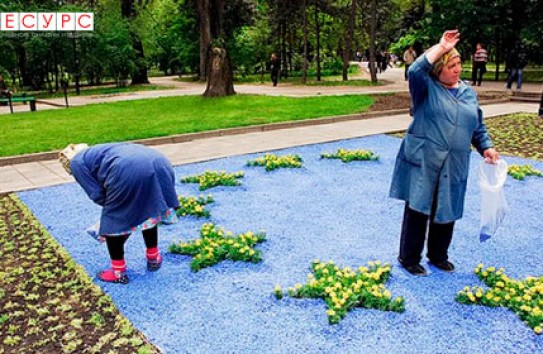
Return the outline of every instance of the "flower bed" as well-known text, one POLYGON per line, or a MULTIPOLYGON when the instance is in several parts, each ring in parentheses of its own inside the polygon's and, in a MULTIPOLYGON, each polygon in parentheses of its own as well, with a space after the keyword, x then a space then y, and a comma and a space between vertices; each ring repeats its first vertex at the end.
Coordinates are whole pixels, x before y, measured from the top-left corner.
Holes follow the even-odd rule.
POLYGON ((265 167, 265 171, 271 171, 280 168, 298 168, 302 167, 302 158, 298 155, 288 155, 280 156, 273 154, 266 154, 262 157, 252 160, 248 161, 246 165, 249 166, 260 166, 265 167))
POLYGON ((228 173, 224 171, 205 171, 204 173, 197 175, 191 176, 187 176, 180 179, 182 183, 199 183, 199 190, 205 190, 213 187, 220 186, 238 186, 242 184, 237 180, 244 177, 244 173, 242 172, 228 173))
MULTIPOLYGON (((312 264, 312 274, 308 274, 308 284, 303 285, 299 283, 288 289, 288 295, 295 298, 323 298, 329 308, 327 312, 329 324, 336 324, 345 317, 346 313, 355 307, 371 308, 386 311, 403 312, 405 309, 403 297, 391 299, 391 293, 385 288, 384 283, 390 278, 391 265, 387 263, 383 265, 378 261, 368 263, 368 267, 361 266, 354 272, 350 267, 340 268, 331 261, 325 263, 315 259, 312 264)), ((274 291, 276 297, 280 299, 284 296, 279 284, 274 291)))
POLYGON ((519 281, 512 279, 505 274, 503 268, 497 269, 493 267, 484 268, 483 264, 479 264, 475 269, 475 273, 479 279, 485 283, 491 289, 485 290, 480 287, 465 287, 456 297, 457 301, 464 304, 474 304, 492 307, 503 307, 508 308, 515 312, 536 334, 542 334, 543 330, 543 277, 528 277, 523 281, 519 281))
POLYGON ((375 155, 372 151, 359 149, 353 150, 349 150, 341 148, 337 150, 337 152, 332 154, 328 153, 322 153, 320 158, 335 159, 340 159, 342 162, 346 163, 354 161, 375 161, 379 159, 379 156, 375 155))
POLYGON ((518 180, 524 180, 526 176, 536 176, 541 177, 543 176, 543 172, 539 170, 533 168, 533 166, 528 164, 522 165, 517 165, 516 164, 508 166, 508 174, 514 178, 518 180))
POLYGON ((228 259, 235 261, 241 261, 257 263, 262 260, 261 251, 253 249, 255 245, 265 240, 265 232, 255 233, 247 232, 234 237, 232 232, 228 232, 212 223, 203 224, 200 234, 201 238, 194 241, 184 242, 176 244, 171 244, 169 248, 170 252, 176 254, 190 255, 194 257, 190 264, 192 270, 197 271, 216 264, 223 260, 228 259))
POLYGON ((177 216, 186 216, 191 215, 197 217, 202 217, 209 218, 210 212, 204 208, 209 204, 215 202, 211 195, 205 196, 194 197, 193 196, 189 197, 177 196, 180 203, 180 208, 176 212, 177 216))

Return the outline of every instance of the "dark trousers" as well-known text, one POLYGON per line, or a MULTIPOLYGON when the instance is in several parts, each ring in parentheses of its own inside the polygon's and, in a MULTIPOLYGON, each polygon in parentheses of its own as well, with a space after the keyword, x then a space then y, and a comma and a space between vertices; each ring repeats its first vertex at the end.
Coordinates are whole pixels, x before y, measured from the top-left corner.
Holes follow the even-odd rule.
MULTIPOLYGON (((124 260, 124 245, 130 235, 128 233, 127 235, 113 236, 106 236, 106 242, 109 254, 112 260, 124 260)), ((156 225, 155 227, 142 231, 143 236, 146 248, 152 248, 157 247, 158 243, 158 233, 156 225)))
POLYGON ((434 197, 434 203, 430 216, 424 214, 416 211, 409 208, 409 203, 406 201, 401 233, 399 262, 405 266, 412 266, 420 263, 427 232, 428 230, 427 253, 428 259, 434 263, 439 263, 448 260, 448 251, 452 238, 454 222, 443 224, 433 222, 436 208, 436 202, 434 197))
POLYGON ((273 83, 273 86, 277 86, 278 81, 279 77, 279 71, 277 70, 272 70, 271 73, 271 79, 273 83))
POLYGON ((483 79, 483 75, 486 71, 486 63, 484 62, 475 62, 473 63, 472 74, 472 83, 473 85, 477 84, 479 87, 481 84, 483 79))

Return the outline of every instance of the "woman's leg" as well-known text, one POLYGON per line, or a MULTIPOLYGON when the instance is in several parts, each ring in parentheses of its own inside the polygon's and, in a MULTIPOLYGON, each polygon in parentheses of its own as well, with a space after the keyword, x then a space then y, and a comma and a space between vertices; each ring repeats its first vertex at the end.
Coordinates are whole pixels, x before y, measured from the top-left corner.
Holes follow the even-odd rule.
POLYGON ((448 249, 451 243, 453 234, 454 222, 444 223, 438 223, 434 222, 437 205, 437 195, 435 195, 430 217, 430 222, 428 234, 427 255, 428 258, 432 264, 441 269, 447 271, 454 271, 454 265, 448 261, 448 249))
POLYGON ((125 273, 126 269, 126 263, 124 259, 124 245, 130 235, 110 236, 105 236, 108 251, 111 259, 111 269, 105 270, 98 274, 98 278, 104 281, 108 282, 121 283, 125 284, 128 283, 128 278, 125 273))
POLYGON ((158 227, 156 226, 152 228, 142 231, 143 236, 146 247, 147 267, 149 271, 157 271, 160 267, 162 262, 162 258, 159 252, 158 247, 158 227))
POLYGON ((400 245, 400 251, 399 260, 402 265, 407 268, 409 267, 418 265, 420 262, 427 230, 428 216, 422 213, 416 211, 409 208, 409 203, 406 201, 404 212, 404 216, 402 226, 400 245))

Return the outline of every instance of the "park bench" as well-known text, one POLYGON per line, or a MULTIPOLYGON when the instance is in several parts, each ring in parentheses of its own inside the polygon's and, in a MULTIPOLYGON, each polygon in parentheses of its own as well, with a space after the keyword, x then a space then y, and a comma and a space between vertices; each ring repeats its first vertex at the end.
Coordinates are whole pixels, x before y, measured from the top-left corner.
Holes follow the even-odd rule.
POLYGON ((10 108, 10 112, 13 113, 13 103, 16 102, 23 102, 25 105, 28 101, 29 102, 30 110, 32 111, 36 111, 36 98, 33 96, 29 96, 23 95, 23 96, 1 97, 0 98, 0 103, 8 103, 8 104, 10 108))

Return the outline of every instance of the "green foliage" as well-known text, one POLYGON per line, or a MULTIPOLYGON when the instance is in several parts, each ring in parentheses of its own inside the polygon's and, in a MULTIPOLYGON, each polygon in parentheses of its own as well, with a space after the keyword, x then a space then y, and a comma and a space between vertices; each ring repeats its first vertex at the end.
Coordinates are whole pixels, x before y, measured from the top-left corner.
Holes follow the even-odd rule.
POLYGON ((248 232, 233 236, 232 232, 228 232, 212 223, 207 223, 202 226, 200 233, 200 238, 193 241, 179 243, 170 245, 169 250, 171 253, 178 254, 189 255, 194 257, 190 264, 192 270, 196 272, 202 269, 216 264, 223 260, 241 261, 257 263, 262 260, 261 251, 253 249, 257 244, 262 242, 266 239, 264 231, 259 233, 248 232))
POLYGON ((242 184, 237 180, 244 176, 243 172, 228 173, 224 171, 206 171, 203 173, 198 175, 192 176, 187 176, 180 179, 182 183, 199 183, 199 190, 204 190, 218 186, 238 186, 242 184))
POLYGON ((527 165, 512 165, 508 166, 508 174, 514 178, 518 180, 523 180, 527 176, 534 176, 543 177, 543 172, 539 170, 533 168, 533 166, 531 165, 525 164, 527 165))
MULTIPOLYGON (((348 267, 340 269, 332 260, 327 263, 314 260, 311 266, 313 274, 308 274, 308 283, 304 285, 299 283, 288 289, 288 295, 295 298, 323 298, 328 308, 327 315, 330 324, 338 324, 350 310, 356 307, 370 308, 385 311, 403 312, 405 308, 405 301, 401 296, 393 300, 389 291, 385 288, 384 284, 390 277, 391 266, 387 263, 383 265, 378 261, 368 263, 368 267, 359 267, 355 272, 348 267)), ((281 299, 284 295, 279 284, 274 289, 275 298, 281 299)))
POLYGON ((290 155, 278 156, 274 154, 266 154, 262 157, 252 160, 248 161, 246 165, 249 166, 260 166, 265 167, 265 171, 270 171, 274 170, 278 168, 298 168, 302 167, 302 158, 298 155, 290 155))
POLYGON ((485 269, 483 264, 479 264, 475 269, 475 273, 479 279, 485 283, 490 289, 486 290, 480 287, 471 287, 467 286, 457 294, 456 299, 459 303, 470 305, 482 305, 490 307, 503 307, 508 308, 513 311, 537 334, 543 334, 543 277, 536 278, 531 276, 522 281, 515 280, 508 277, 504 272, 503 268, 497 269, 494 267, 489 267, 485 269))
POLYGON ((205 209, 205 206, 209 204, 214 202, 214 200, 210 194, 206 197, 202 196, 197 197, 184 197, 180 195, 178 199, 180 203, 180 208, 175 212, 179 216, 184 216, 191 215, 197 217, 204 217, 208 218, 210 215, 209 211, 205 209))
POLYGON ((379 159, 379 156, 375 155, 372 151, 360 149, 354 150, 348 150, 339 148, 337 152, 333 154, 327 153, 322 153, 320 158, 333 159, 341 159, 342 162, 346 163, 354 161, 375 161, 379 159))

